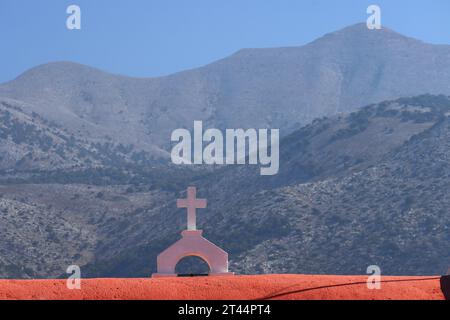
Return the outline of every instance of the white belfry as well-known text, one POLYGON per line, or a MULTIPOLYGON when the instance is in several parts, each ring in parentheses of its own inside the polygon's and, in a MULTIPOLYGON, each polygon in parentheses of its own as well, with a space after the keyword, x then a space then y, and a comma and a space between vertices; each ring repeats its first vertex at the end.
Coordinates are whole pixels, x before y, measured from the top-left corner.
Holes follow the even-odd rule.
POLYGON ((196 230, 196 209, 207 208, 207 199, 196 199, 196 187, 188 187, 187 194, 187 199, 177 199, 177 208, 187 208, 187 230, 196 230))
POLYGON ((207 199, 196 199, 196 187, 187 187, 187 199, 177 199, 177 208, 187 208, 187 218, 188 216, 187 230, 181 231, 182 238, 177 241, 157 256, 157 273, 153 273, 153 277, 177 277, 175 269, 179 261, 185 257, 194 256, 201 258, 209 265, 209 276, 221 276, 234 275, 234 273, 228 271, 228 254, 219 247, 206 239, 202 235, 202 231, 196 229, 196 209, 202 208, 206 208, 207 204, 207 199))

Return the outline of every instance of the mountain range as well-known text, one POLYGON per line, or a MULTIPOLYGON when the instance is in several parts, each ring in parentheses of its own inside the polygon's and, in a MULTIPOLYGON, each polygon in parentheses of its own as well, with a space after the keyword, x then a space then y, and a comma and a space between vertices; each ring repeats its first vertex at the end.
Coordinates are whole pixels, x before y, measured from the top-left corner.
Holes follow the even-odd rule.
POLYGON ((368 30, 363 23, 327 35, 301 47, 265 49, 244 49, 231 56, 203 67, 164 77, 141 79, 115 75, 71 62, 57 62, 39 66, 0 86, 0 235, 0 277, 35 278, 63 276, 68 265, 80 264, 84 276, 148 276, 155 270, 157 253, 177 239, 185 224, 185 214, 174 205, 188 185, 196 185, 200 196, 208 198, 209 207, 197 217, 207 237, 230 252, 231 270, 241 273, 364 273, 368 265, 376 264, 389 274, 432 274, 444 272, 450 263, 448 194, 450 179, 450 46, 429 44, 403 36, 389 29, 368 30), (192 128, 193 120, 203 120, 205 127, 226 128, 281 128, 280 173, 272 177, 261 177, 254 166, 178 167, 169 163, 170 133, 177 128, 192 128))
POLYGON ((229 57, 200 68, 186 71, 164 77, 144 79, 113 75, 90 67, 68 62, 57 62, 39 66, 24 73, 14 80, 0 86, 0 97, 11 99, 29 115, 34 112, 51 122, 56 123, 80 138, 88 138, 97 142, 109 142, 122 143, 150 153, 156 157, 167 157, 167 149, 170 144, 170 133, 177 128, 192 128, 194 120, 202 120, 206 126, 217 128, 278 128, 286 135, 317 118, 353 111, 360 107, 371 103, 422 94, 450 94, 450 46, 429 44, 403 36, 389 29, 368 30, 365 24, 358 24, 324 36, 304 46, 267 49, 244 49, 229 57))

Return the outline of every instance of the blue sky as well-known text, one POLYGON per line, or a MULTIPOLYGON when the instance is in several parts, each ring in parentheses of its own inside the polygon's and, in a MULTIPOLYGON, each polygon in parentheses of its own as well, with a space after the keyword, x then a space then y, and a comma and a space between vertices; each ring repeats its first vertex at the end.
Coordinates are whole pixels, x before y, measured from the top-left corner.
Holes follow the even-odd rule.
POLYGON ((450 0, 371 0, 223 0, 0 0, 0 83, 10 80, 29 68, 48 62, 66 60, 82 63, 115 73, 143 77, 163 75, 203 65, 224 57, 242 48, 257 47, 295 46, 304 44, 324 34, 367 19, 366 8, 371 4, 378 4, 382 10, 382 24, 399 32, 432 43, 450 44, 450 0), (66 29, 66 8, 71 4, 80 5, 82 12, 82 30, 70 31, 66 29))

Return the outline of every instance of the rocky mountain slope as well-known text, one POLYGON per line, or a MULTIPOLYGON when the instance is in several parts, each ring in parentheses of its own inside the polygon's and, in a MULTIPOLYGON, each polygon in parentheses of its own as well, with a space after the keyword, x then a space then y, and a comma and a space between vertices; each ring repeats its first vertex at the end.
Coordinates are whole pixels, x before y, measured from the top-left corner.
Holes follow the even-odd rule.
POLYGON ((207 237, 230 252, 231 270, 241 273, 324 273, 337 274, 364 273, 368 265, 379 264, 384 274, 438 274, 446 271, 450 262, 448 247, 449 238, 450 128, 450 97, 425 95, 369 105, 352 114, 320 119, 282 139, 280 175, 271 177, 261 177, 256 169, 251 167, 231 166, 212 171, 176 172, 166 169, 165 174, 157 176, 151 171, 132 169, 133 179, 120 171, 102 171, 94 181, 80 180, 78 184, 55 182, 51 176, 41 183, 38 178, 33 185, 25 181, 5 183, 0 187, 3 243, 0 247, 1 277, 53 277, 63 275, 68 264, 81 264, 84 276, 119 276, 132 277, 147 276, 155 271, 156 255, 179 237, 179 233, 185 226, 185 211, 176 208, 176 199, 184 196, 185 186, 192 184, 197 185, 199 196, 208 198, 208 209, 199 211, 198 222, 207 237))
MULTIPOLYGON (((231 254, 233 270, 244 273, 364 273, 367 266, 377 263, 386 274, 438 274, 446 271, 450 260, 447 245, 449 234, 448 194, 450 179, 449 145, 450 123, 450 99, 443 96, 421 96, 410 99, 403 99, 372 105, 348 116, 320 120, 294 133, 282 141, 282 159, 280 176, 262 177, 253 169, 246 167, 231 167, 197 181, 200 195, 208 197, 210 206, 206 213, 199 214, 199 226, 204 226, 207 237, 225 247, 231 254)), ((147 263, 170 239, 158 236, 147 243, 140 244, 121 255, 103 260, 98 256, 99 261, 87 267, 97 275, 113 270, 112 275, 121 275, 122 270, 140 270, 144 274, 151 271, 147 263), (145 255, 147 259, 133 259, 145 255)), ((176 225, 165 224, 164 231, 176 237, 180 217, 175 215, 176 225)), ((184 214, 173 207, 168 211, 184 214)))
POLYGON ((3 99, 0 103, 0 170, 13 172, 16 177, 19 172, 39 170, 44 171, 51 171, 59 169, 70 170, 79 170, 83 168, 93 168, 125 165, 131 163, 147 162, 151 161, 151 155, 135 149, 133 145, 118 144, 111 140, 102 142, 77 136, 59 125, 40 116, 34 112, 28 114, 24 111, 25 107, 23 103, 11 100, 3 99))
POLYGON ((413 99, 402 99, 370 106, 343 118, 321 120, 295 133, 285 140, 281 175, 266 183, 262 191, 229 198, 218 205, 223 208, 207 223, 221 226, 215 230, 218 242, 226 243, 239 254, 234 256, 235 268, 243 272, 300 272, 313 273, 319 271, 325 273, 363 273, 369 264, 379 265, 386 274, 436 274, 446 272, 450 261, 447 245, 449 240, 450 140, 450 99, 446 97, 421 96, 413 99), (231 230, 231 236, 220 236, 231 230))
POLYGON ((207 66, 161 78, 137 79, 109 74, 89 67, 67 62, 53 63, 37 67, 0 87, 0 277, 23 278, 64 276, 67 265, 80 264, 84 276, 147 276, 155 270, 157 254, 178 237, 185 224, 185 213, 174 206, 188 185, 198 185, 199 196, 208 198, 209 208, 198 214, 199 226, 204 227, 206 236, 230 252, 231 268, 240 273, 362 273, 369 264, 378 264, 386 274, 432 274, 444 272, 450 264, 448 203, 450 147, 450 46, 428 44, 402 36, 388 29, 373 32, 360 24, 327 35, 302 47, 266 49, 246 49, 207 66), (206 127, 231 128, 281 128, 280 174, 269 177, 260 176, 258 168, 252 166, 204 167, 182 167, 169 164, 170 133, 175 127, 191 128, 194 120, 203 120, 206 127))

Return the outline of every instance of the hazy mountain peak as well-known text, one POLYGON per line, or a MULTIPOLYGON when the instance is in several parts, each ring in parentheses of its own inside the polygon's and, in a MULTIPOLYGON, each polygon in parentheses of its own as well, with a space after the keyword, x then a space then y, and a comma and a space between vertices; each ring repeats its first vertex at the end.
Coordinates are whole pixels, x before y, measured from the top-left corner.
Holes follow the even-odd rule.
POLYGON ((15 80, 22 81, 33 81, 42 85, 46 82, 57 81, 70 81, 77 78, 100 77, 113 77, 113 75, 99 69, 78 63, 67 61, 57 61, 36 66, 18 76, 15 80), (40 82, 44 80, 44 83, 40 82))
POLYGON ((32 69, 10 82, 0 86, 0 98, 8 98, 24 102, 24 111, 30 114, 34 112, 59 124, 70 131, 88 138, 102 139, 109 138, 117 142, 130 143, 147 148, 150 144, 169 150, 171 132, 179 127, 192 128, 193 120, 203 120, 206 128, 280 128, 285 135, 319 117, 353 111, 361 106, 386 100, 423 94, 450 94, 450 46, 440 46, 428 44, 401 35, 385 27, 381 30, 369 30, 363 22, 326 35, 307 45, 299 47, 264 49, 248 49, 201 68, 186 71, 165 77, 140 79, 114 75, 86 66, 70 62, 58 62, 42 65, 32 69))
POLYGON ((366 23, 359 23, 325 35, 322 37, 312 42, 312 44, 329 44, 333 46, 339 45, 346 46, 350 49, 355 48, 352 46, 383 45, 395 43, 412 44, 410 43, 425 44, 420 40, 403 35, 387 27, 383 26, 382 29, 376 30, 372 30, 368 29, 366 23))

